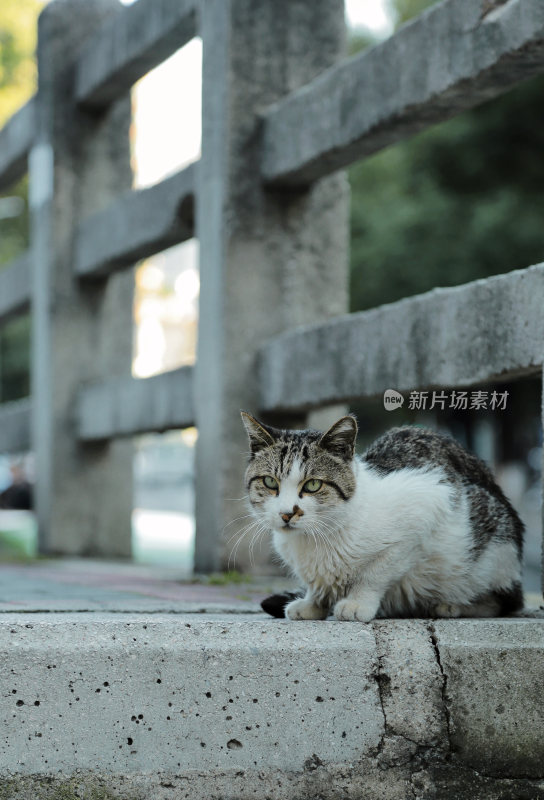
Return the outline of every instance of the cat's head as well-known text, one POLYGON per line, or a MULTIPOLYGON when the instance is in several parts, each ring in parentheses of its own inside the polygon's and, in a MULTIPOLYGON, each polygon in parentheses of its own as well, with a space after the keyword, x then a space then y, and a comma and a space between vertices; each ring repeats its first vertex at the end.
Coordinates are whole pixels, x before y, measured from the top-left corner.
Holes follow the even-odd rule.
POLYGON ((249 437, 250 457, 245 476, 246 489, 253 512, 271 529, 286 533, 305 532, 310 533, 325 525, 331 526, 355 491, 355 480, 353 462, 357 425, 355 418, 351 415, 342 417, 325 432, 311 430, 293 431, 277 429, 260 422, 246 412, 242 412, 242 419, 249 437))

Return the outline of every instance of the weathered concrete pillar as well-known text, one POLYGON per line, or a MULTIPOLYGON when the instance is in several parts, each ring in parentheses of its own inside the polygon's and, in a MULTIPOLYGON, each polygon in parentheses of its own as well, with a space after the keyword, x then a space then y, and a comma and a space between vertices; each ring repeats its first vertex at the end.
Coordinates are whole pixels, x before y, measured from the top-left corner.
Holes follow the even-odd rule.
MULTIPOLYGON (((203 41, 203 133, 197 217, 201 267, 200 321, 195 405, 199 435, 196 464, 197 526, 195 569, 209 570, 224 566, 244 521, 228 524, 246 512, 242 501, 247 442, 240 420, 240 408, 258 413, 256 351, 269 337, 298 325, 315 322, 347 310, 347 185, 344 177, 338 174, 304 190, 291 193, 265 190, 260 179, 261 150, 259 112, 283 95, 305 83, 340 57, 344 42, 343 0, 277 0, 209 0, 202 4, 201 30, 203 41)), ((236 568, 249 568, 249 535, 238 549, 236 568)), ((266 554, 255 551, 256 571, 266 562, 266 554)), ((296 420, 276 419, 277 424, 305 424, 304 416, 296 420)))
POLYGON ((128 96, 94 116, 78 109, 73 101, 74 60, 84 40, 111 14, 122 8, 118 0, 52 0, 39 19, 38 64, 39 68, 38 137, 30 158, 33 265, 33 435, 36 454, 37 501, 40 551, 67 554, 128 555, 130 551, 130 518, 132 503, 132 446, 129 441, 82 446, 77 440, 74 414, 76 394, 81 382, 117 374, 130 374, 132 339, 132 276, 130 272, 93 285, 79 285, 73 269, 74 242, 80 219, 104 206, 112 197, 131 186, 130 152, 129 147, 130 101, 128 96))

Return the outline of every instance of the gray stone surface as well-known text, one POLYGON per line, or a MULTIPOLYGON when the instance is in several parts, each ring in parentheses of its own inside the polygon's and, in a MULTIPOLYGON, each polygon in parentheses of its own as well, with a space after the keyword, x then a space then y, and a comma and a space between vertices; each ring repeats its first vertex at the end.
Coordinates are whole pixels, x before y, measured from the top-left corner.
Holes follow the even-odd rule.
MULTIPOLYGON (((278 767, 257 770, 231 769, 208 771, 198 767, 178 774, 165 774, 108 775, 86 772, 70 778, 63 776, 29 777, 21 776, 3 781, 0 790, 0 800, 73 800, 171 800, 181 798, 185 800, 340 800, 404 800, 413 796, 408 770, 394 769, 385 772, 377 768, 371 759, 361 758, 354 764, 337 766, 321 765, 308 758, 308 767, 301 771, 288 771, 278 767)), ((462 795, 469 800, 477 800, 477 795, 462 795)), ((540 795, 531 795, 529 800, 539 800, 540 795)))
POLYGON ((367 311, 349 315, 279 336, 263 346, 260 359, 261 392, 259 405, 264 411, 298 410, 330 403, 378 395, 391 388, 406 392, 414 388, 470 386, 513 377, 519 375, 540 373, 543 358, 544 324, 544 264, 452 288, 440 289, 367 311))
POLYGON ((36 126, 36 103, 34 97, 14 115, 0 131, 0 191, 4 190, 24 175, 27 170, 27 158, 34 139, 36 126))
POLYGON ((115 436, 132 435, 145 432, 159 432, 171 429, 188 427, 194 424, 193 395, 193 367, 184 367, 145 379, 124 378, 110 379, 83 387, 79 393, 77 407, 77 430, 80 439, 86 441, 106 439, 115 436))
MULTIPOLYGON (((198 359, 195 369, 195 411, 199 434, 196 457, 197 570, 213 569, 228 559, 224 527, 245 513, 242 499, 247 439, 239 418, 239 410, 258 411, 258 381, 255 366, 257 348, 271 336, 297 325, 337 314, 347 310, 347 184, 338 175, 296 195, 264 192, 259 174, 261 110, 295 87, 300 86, 337 59, 343 48, 344 26, 341 2, 326 0, 310 3, 287 0, 271 3, 267 0, 210 0, 202 5, 201 28, 203 43, 203 133, 197 197, 198 236, 200 243, 201 280, 198 359)), ((239 546, 237 561, 243 568, 250 564, 248 535, 239 546)), ((278 422, 304 424, 304 417, 290 418, 284 415, 278 422)), ((242 522, 229 526, 230 535, 242 533, 242 522)), ((271 570, 258 562, 254 569, 271 570)))
POLYGON ((194 235, 194 219, 193 200, 196 166, 190 165, 176 174, 149 188, 125 193, 110 205, 83 221, 80 225, 77 234, 75 261, 75 270, 80 277, 99 278, 132 265, 137 261, 190 238, 194 235))
POLYGON ((479 772, 508 777, 544 778, 544 620, 509 619, 483 622, 475 620, 449 621, 436 621, 434 625, 436 645, 444 678, 444 697, 447 708, 451 745, 456 758, 479 772))
POLYGON ((27 399, 16 401, 0 405, 0 453, 19 453, 24 452, 30 449, 31 441, 31 401, 27 399))
POLYGON ((75 92, 77 100, 84 106, 94 108, 103 106, 127 92, 135 82, 185 44, 198 33, 196 16, 197 0, 140 0, 134 6, 121 10, 115 18, 106 23, 87 45, 82 55, 78 61, 75 92))
POLYGON ((379 620, 371 624, 274 620, 258 611, 258 596, 285 587, 275 577, 244 585, 183 582, 180 570, 84 560, 62 560, 0 567, 0 800, 138 800, 176 798, 216 800, 338 800, 404 800, 415 797, 424 800, 542 800, 544 793, 542 680, 544 617, 482 620, 379 620), (237 591, 247 592, 251 600, 236 600, 237 591))
POLYGON ((300 186, 331 173, 425 128, 503 93, 508 87, 540 73, 544 68, 542 41, 544 37, 544 9, 541 0, 509 0, 492 8, 487 0, 447 0, 430 9, 386 41, 315 79, 312 84, 292 93, 265 113, 262 173, 265 180, 278 185, 300 186))
POLYGON ((193 615, 184 617, 94 615, 92 619, 53 614, 23 620, 17 615, 0 616, 0 693, 3 697, 0 749, 3 774, 69 774, 79 769, 126 774, 152 772, 183 773, 196 767, 203 772, 273 769, 302 772, 307 762, 343 764, 370 754, 378 745, 384 726, 376 682, 372 678, 377 655, 371 628, 330 623, 297 625, 231 617, 213 621, 193 615))
POLYGON ((131 187, 129 132, 132 111, 128 94, 98 116, 80 112, 73 102, 74 62, 84 41, 121 7, 116 0, 54 0, 47 5, 39 18, 38 45, 39 88, 38 99, 38 138, 32 154, 30 178, 32 215, 31 236, 33 251, 33 375, 33 443, 36 456, 36 497, 41 551, 51 553, 128 555, 130 551, 132 496, 132 443, 126 440, 82 446, 76 437, 75 406, 80 384, 113 375, 130 375, 132 351, 132 316, 133 276, 129 271, 82 291, 74 279, 73 266, 75 234, 80 221, 108 205, 119 193, 131 187))
POLYGON ((516 779, 502 779, 457 765, 447 765, 441 764, 414 773, 411 780, 412 796, 418 800, 477 800, 544 800, 544 781, 520 777, 516 779))
POLYGON ((428 626, 424 621, 406 620, 401 623, 394 621, 380 621, 373 623, 377 644, 382 704, 386 723, 386 738, 396 746, 399 736, 414 746, 414 753, 418 747, 447 747, 447 726, 442 701, 443 677, 437 662, 435 649, 428 626))
POLYGON ((30 279, 31 267, 31 252, 26 252, 0 271, 0 322, 4 322, 10 316, 27 309, 30 303, 31 289, 30 279))

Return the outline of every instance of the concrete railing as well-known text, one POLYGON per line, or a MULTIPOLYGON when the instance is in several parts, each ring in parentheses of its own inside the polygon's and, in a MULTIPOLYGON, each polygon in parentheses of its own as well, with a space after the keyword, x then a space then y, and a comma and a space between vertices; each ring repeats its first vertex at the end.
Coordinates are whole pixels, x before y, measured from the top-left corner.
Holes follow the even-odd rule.
POLYGON ((540 266, 347 316, 347 190, 340 168, 477 104, 544 70, 544 17, 541 0, 445 0, 382 44, 338 65, 345 35, 341 0, 205 0, 143 0, 122 10, 116 0, 54 0, 43 12, 39 28, 39 93, 0 131, 0 187, 23 176, 29 155, 32 251, 0 273, 0 321, 30 305, 33 317, 32 401, 0 408, 0 449, 20 449, 31 444, 37 455, 37 511, 43 552, 128 554, 130 545, 131 434, 197 424, 199 432, 196 460, 197 570, 213 569, 224 563, 223 526, 238 516, 246 445, 237 417, 240 407, 262 412, 281 424, 304 425, 311 409, 377 394, 390 387, 405 389, 463 385, 542 371, 544 268, 540 266), (201 160, 152 188, 133 191, 129 161, 130 86, 196 34, 203 39, 203 127, 201 160), (130 377, 132 277, 128 269, 135 261, 195 235, 200 239, 201 285, 197 365, 143 381, 130 377))
POLYGON ((428 10, 383 43, 329 70, 301 89, 292 93, 266 112, 262 166, 263 177, 269 184, 298 186, 313 181, 422 130, 505 92, 513 85, 542 72, 542 45, 543 27, 542 4, 536 0, 448 0, 428 10))
POLYGON ((539 373, 542 367, 544 332, 543 296, 544 288, 544 264, 451 288, 438 288, 421 295, 284 334, 269 341, 261 350, 261 409, 268 411, 294 411, 381 394, 390 387, 404 392, 416 388, 467 386, 539 373), (311 371, 303 368, 308 362, 314 365, 311 371), (292 381, 293 370, 297 375, 297 382, 292 381))

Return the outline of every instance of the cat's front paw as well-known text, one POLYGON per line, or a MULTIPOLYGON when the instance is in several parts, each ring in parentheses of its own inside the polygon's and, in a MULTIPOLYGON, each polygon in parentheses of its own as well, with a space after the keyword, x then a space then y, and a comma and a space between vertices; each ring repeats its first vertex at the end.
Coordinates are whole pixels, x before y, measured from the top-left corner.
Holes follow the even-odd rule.
POLYGON ((434 616, 441 618, 459 618, 462 614, 462 607, 456 604, 440 603, 435 606, 434 611, 434 616))
POLYGON ((327 610, 320 607, 310 601, 300 598, 289 603, 285 608, 285 613, 286 617, 292 620, 321 620, 326 618, 328 614, 327 610))
POLYGON ((337 620, 344 621, 351 621, 370 622, 376 616, 377 608, 371 607, 354 599, 346 598, 338 602, 334 609, 334 613, 337 620))

